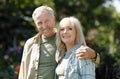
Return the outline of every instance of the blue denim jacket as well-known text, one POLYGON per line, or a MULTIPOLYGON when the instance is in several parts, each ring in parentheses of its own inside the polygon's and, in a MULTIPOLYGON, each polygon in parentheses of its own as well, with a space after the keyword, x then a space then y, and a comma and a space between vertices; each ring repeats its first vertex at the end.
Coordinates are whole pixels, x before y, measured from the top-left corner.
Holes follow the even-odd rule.
POLYGON ((76 49, 80 47, 80 45, 78 45, 73 48, 71 56, 69 61, 68 64, 67 68, 64 74, 65 75, 65 79, 95 79, 95 65, 92 61, 91 59, 83 59, 81 60, 77 59, 76 55, 75 57, 75 53, 76 49))

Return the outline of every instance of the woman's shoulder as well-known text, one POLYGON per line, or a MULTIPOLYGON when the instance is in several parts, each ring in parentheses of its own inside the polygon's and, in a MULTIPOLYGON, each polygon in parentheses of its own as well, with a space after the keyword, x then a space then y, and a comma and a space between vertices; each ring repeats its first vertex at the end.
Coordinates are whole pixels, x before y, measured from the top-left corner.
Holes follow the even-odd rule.
POLYGON ((72 53, 75 53, 78 48, 80 48, 80 46, 82 45, 78 44, 74 46, 72 50, 72 53))

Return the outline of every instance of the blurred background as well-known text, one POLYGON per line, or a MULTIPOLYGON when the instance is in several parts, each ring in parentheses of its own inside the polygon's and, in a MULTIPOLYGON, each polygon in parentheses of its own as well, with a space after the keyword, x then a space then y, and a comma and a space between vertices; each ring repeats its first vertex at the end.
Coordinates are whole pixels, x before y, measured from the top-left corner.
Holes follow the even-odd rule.
POLYGON ((42 5, 46 5, 51 7, 55 10, 56 18, 57 22, 56 27, 61 19, 66 16, 73 16, 77 17, 81 21, 86 39, 88 45, 100 53, 101 57, 100 65, 99 66, 96 70, 96 79, 120 79, 120 28, 120 0, 0 0, 0 79, 17 79, 19 71, 20 63, 22 55, 23 47, 26 40, 37 33, 37 31, 34 23, 32 19, 32 13, 35 8, 42 5))

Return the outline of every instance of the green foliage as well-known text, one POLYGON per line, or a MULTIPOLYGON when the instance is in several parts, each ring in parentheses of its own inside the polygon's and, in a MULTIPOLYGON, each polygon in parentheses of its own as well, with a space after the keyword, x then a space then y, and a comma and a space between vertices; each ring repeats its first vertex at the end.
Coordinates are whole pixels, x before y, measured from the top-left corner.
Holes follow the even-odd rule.
POLYGON ((97 79, 119 79, 120 77, 120 64, 119 66, 120 60, 120 53, 119 55, 120 47, 120 30, 119 32, 120 26, 120 13, 116 12, 113 6, 106 7, 105 8, 104 3, 109 0, 1 0, 0 3, 0 62, 0 79, 17 79, 17 76, 19 71, 19 67, 22 55, 22 51, 25 41, 32 36, 37 33, 37 31, 34 24, 31 16, 34 9, 39 6, 43 5, 47 5, 53 8, 56 12, 56 16, 57 24, 63 17, 70 16, 74 16, 78 18, 81 22, 83 26, 84 33, 86 37, 86 40, 89 46, 93 48, 98 52, 100 53, 101 57, 101 62, 99 67, 97 70, 97 79), (105 74, 100 74, 103 73, 105 74))
POLYGON ((37 33, 36 29, 31 16, 34 9, 35 8, 39 6, 44 4, 45 5, 50 4, 48 5, 54 8, 54 3, 52 1, 46 0, 40 0, 42 1, 36 0, 1 0, 0 3, 0 51, 0 66, 0 79, 17 79, 17 76, 19 71, 19 67, 22 55, 22 52, 23 46, 26 40, 30 37, 37 33))

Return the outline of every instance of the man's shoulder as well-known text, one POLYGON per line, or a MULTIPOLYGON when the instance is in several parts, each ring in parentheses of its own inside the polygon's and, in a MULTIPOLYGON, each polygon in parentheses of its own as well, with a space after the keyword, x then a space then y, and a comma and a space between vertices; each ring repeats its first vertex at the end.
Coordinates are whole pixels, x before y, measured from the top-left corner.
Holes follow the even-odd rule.
POLYGON ((28 39, 25 44, 30 45, 34 43, 38 43, 40 40, 41 34, 39 33, 34 36, 28 39))
POLYGON ((34 40, 35 36, 28 38, 26 42, 27 43, 32 43, 34 40))
POLYGON ((26 42, 25 43, 25 47, 31 46, 34 42, 35 40, 35 36, 28 38, 26 42))

